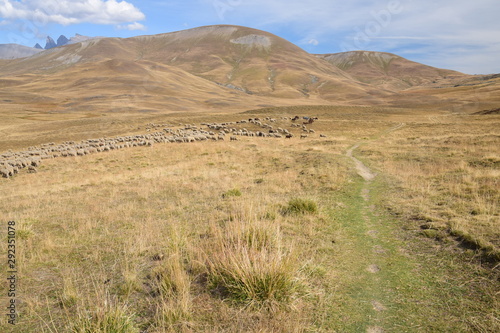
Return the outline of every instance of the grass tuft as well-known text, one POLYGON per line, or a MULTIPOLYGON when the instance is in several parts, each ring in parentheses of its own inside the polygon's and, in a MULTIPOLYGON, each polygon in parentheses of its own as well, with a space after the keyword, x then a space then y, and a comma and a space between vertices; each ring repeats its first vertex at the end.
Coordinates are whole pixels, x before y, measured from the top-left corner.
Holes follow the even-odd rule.
POLYGON ((108 305, 105 308, 97 310, 93 312, 80 312, 78 317, 70 329, 70 333, 137 333, 140 331, 135 324, 132 316, 127 313, 127 308, 120 306, 116 306, 112 307, 108 305))
POLYGON ((297 198, 294 198, 289 201, 287 206, 282 208, 282 215, 293 215, 308 214, 312 214, 317 213, 318 209, 317 204, 313 200, 297 198))
POLYGON ((290 304, 297 291, 297 283, 295 275, 297 271, 291 256, 281 247, 281 236, 278 230, 272 232, 257 224, 246 228, 229 230, 226 234, 218 234, 215 246, 215 250, 207 256, 207 265, 209 286, 211 290, 222 297, 251 308, 274 310, 281 308, 290 304))
POLYGON ((222 197, 225 198, 234 197, 238 197, 242 195, 241 191, 239 189, 235 188, 230 190, 229 190, 222 194, 222 197))
POLYGON ((28 220, 27 222, 23 222, 21 221, 18 225, 16 232, 16 235, 19 239, 26 240, 36 234, 33 230, 33 226, 32 221, 28 220))
POLYGON ((159 293, 165 297, 170 297, 178 295, 189 294, 189 292, 191 281, 189 276, 182 265, 180 257, 174 254, 165 260, 163 265, 156 268, 155 273, 157 281, 159 293))

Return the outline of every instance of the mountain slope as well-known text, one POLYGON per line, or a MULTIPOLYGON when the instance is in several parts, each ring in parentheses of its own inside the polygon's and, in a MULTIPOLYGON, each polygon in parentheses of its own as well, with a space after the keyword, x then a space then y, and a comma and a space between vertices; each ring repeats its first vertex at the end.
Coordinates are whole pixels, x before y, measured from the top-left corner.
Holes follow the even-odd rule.
MULTIPOLYGON (((209 26, 165 34, 122 39, 118 38, 106 38, 94 39, 48 50, 28 59, 20 59, 0 68, 0 78, 17 77, 30 78, 30 82, 24 86, 19 79, 19 89, 30 89, 26 93, 37 91, 41 94, 50 95, 54 90, 65 91, 68 83, 82 76, 93 78, 93 88, 105 92, 109 91, 108 80, 96 79, 102 78, 101 65, 107 61, 114 61, 119 71, 137 70, 128 77, 114 83, 115 91, 131 91, 130 80, 145 86, 156 86, 158 93, 162 91, 168 92, 172 80, 165 76, 169 71, 179 76, 182 70, 189 79, 204 79, 205 83, 223 90, 230 96, 235 92, 244 95, 256 105, 264 103, 269 104, 268 98, 278 99, 302 100, 301 103, 314 104, 337 103, 374 104, 381 103, 390 92, 353 80, 351 76, 338 68, 306 52, 288 41, 266 32, 244 27, 230 26, 209 26), (85 68, 85 72, 75 70, 85 68), (53 82, 50 86, 46 82, 53 82)), ((199 93, 200 97, 208 93, 205 89, 199 93)), ((172 93, 182 95, 183 91, 172 93)))
POLYGON ((418 64, 392 54, 364 51, 325 55, 312 55, 286 40, 267 32, 239 26, 216 25, 163 34, 128 38, 96 38, 43 51, 28 58, 0 61, 0 108, 7 110, 23 105, 34 110, 56 110, 61 113, 88 110, 108 112, 126 111, 185 110, 199 111, 208 109, 235 110, 249 109, 264 106, 319 104, 412 106, 419 105, 447 108, 451 105, 471 104, 475 108, 493 108, 496 101, 490 102, 499 81, 418 64))
POLYGON ((358 81, 380 86, 395 91, 406 89, 415 86, 430 84, 445 79, 457 79, 467 75, 455 71, 440 69, 414 62, 390 53, 363 51, 352 51, 350 52, 321 55, 316 55, 320 58, 325 60, 353 76, 358 81))
POLYGON ((42 50, 24 46, 16 44, 0 44, 0 59, 13 59, 27 57, 31 56, 38 53, 42 51, 42 50))
POLYGON ((223 85, 235 87, 252 94, 291 98, 299 98, 317 95, 324 97, 331 92, 328 88, 328 84, 335 84, 340 88, 350 89, 354 93, 364 94, 364 89, 370 88, 352 82, 352 78, 336 68, 326 65, 292 43, 266 32, 248 28, 231 26, 211 26, 155 36, 137 37, 131 40, 139 43, 141 59, 146 59, 158 62, 165 62, 183 69, 193 74, 223 85))

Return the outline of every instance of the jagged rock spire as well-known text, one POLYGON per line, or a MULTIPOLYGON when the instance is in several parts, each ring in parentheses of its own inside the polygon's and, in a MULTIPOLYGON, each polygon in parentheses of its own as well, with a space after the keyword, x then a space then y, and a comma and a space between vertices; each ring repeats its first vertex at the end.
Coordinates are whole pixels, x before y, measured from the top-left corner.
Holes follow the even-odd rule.
POLYGON ((50 49, 56 47, 57 45, 53 39, 49 36, 47 36, 45 50, 50 49))

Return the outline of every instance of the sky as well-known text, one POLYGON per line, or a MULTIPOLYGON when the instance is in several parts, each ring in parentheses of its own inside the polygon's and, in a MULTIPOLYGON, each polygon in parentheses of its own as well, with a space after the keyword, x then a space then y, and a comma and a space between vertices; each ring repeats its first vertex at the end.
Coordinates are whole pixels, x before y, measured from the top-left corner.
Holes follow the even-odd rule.
POLYGON ((47 35, 56 39, 62 34, 69 38, 77 33, 85 36, 126 37, 164 33, 208 25, 223 24, 239 25, 267 31, 286 39, 311 53, 321 54, 360 50, 388 52, 431 66, 456 70, 470 74, 485 74, 500 73, 500 0, 282 0, 174 0, 170 1, 142 0, 0 0, 0 44, 14 43, 32 47, 38 42, 44 48, 47 35))

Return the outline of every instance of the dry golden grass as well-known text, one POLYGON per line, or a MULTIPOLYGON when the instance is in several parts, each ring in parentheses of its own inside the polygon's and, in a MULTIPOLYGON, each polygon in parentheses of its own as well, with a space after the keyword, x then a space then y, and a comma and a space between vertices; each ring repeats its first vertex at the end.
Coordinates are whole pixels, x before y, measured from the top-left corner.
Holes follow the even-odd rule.
POLYGON ((308 253, 308 237, 302 236, 296 224, 306 217, 314 227, 320 213, 302 216, 282 215, 280 209, 293 197, 305 197, 321 205, 321 192, 334 190, 344 186, 347 171, 337 160, 342 148, 337 145, 311 150, 309 141, 245 138, 237 142, 211 142, 155 145, 152 149, 131 149, 75 158, 47 160, 35 176, 23 173, 12 180, 2 180, 2 210, 8 218, 18 221, 19 275, 24 277, 18 294, 23 295, 19 326, 28 333, 41 325, 46 332, 65 332, 71 329, 75 332, 112 332, 108 326, 131 325, 125 332, 135 332, 134 327, 156 332, 189 331, 260 331, 272 327, 277 332, 302 332, 309 316, 303 296, 308 292, 300 271, 301 257, 308 253), (280 323, 282 317, 287 316, 287 324, 280 323), (239 297, 238 290, 242 291, 247 296, 239 297), (234 284, 227 274, 233 274, 234 284), (239 310, 240 305, 248 311, 239 310))
POLYGON ((371 142, 362 148, 362 154, 370 159, 372 165, 396 179, 400 192, 390 200, 394 209, 405 214, 406 218, 417 221, 424 230, 423 234, 433 237, 446 239, 448 235, 458 237, 465 245, 481 250, 494 261, 500 260, 500 220, 499 216, 500 188, 500 153, 499 149, 500 137, 500 117, 494 116, 449 115, 451 116, 430 116, 429 121, 407 122, 406 126, 395 132, 387 135, 384 139, 371 142))
MULTIPOLYGON (((190 144, 159 144, 79 157, 45 160, 36 174, 20 173, 13 179, 0 180, 2 221, 17 220, 20 303, 18 329, 23 332, 168 332, 323 332, 342 330, 342 324, 365 316, 360 309, 350 306, 348 284, 363 279, 351 267, 362 255, 348 236, 347 211, 355 211, 359 181, 344 151, 357 142, 368 142, 357 153, 382 175, 395 178, 405 191, 385 198, 392 209, 397 206, 405 215, 434 213, 433 218, 446 211, 472 235, 487 234, 485 240, 496 246, 494 225, 495 209, 489 196, 483 196, 482 188, 494 193, 497 176, 489 163, 494 160, 495 118, 476 118, 439 125, 429 122, 425 112, 413 114, 414 110, 349 107, 321 107, 309 106, 255 111, 237 115, 196 115, 186 118, 170 115, 147 118, 147 122, 166 123, 194 123, 243 119, 267 114, 277 119, 282 116, 305 115, 319 116, 320 120, 309 126, 317 132, 304 140, 241 137, 237 142, 198 142, 190 144), (458 159, 465 161, 470 183, 459 177, 443 195, 429 178, 444 187, 448 170, 458 159), (469 197, 479 214, 470 216, 490 221, 482 225, 458 217, 469 201, 459 202, 462 185, 475 190, 469 197), (459 140, 442 163, 437 158, 440 146, 450 146, 450 139, 459 140), (477 138, 481 144, 466 141, 468 150, 456 155, 466 138, 477 138), (441 195, 441 205, 433 205, 429 194, 441 195), (448 131, 439 142, 434 134, 437 128, 448 131), (407 125, 396 132, 386 131, 404 121, 407 125), (424 153, 437 159, 433 162, 423 158, 424 153), (458 131, 465 136, 451 135, 458 131)), ((74 122, 89 137, 112 136, 119 129, 93 128, 83 120, 74 122)), ((128 123, 123 119, 122 134, 143 131, 146 118, 128 123)), ((471 298, 479 303, 494 324, 496 318, 478 294, 472 294, 471 298)), ((448 303, 447 310, 457 322, 463 308, 448 303)), ((427 304, 436 316, 445 318, 440 305, 427 304)), ((401 318, 409 310, 398 303, 392 306, 401 318)), ((33 142, 28 133, 21 133, 15 142, 33 142)), ((405 293, 406 300, 422 297, 405 293)), ((279 119, 276 125, 285 127, 286 121, 279 119)), ((477 324, 472 316, 468 328, 477 324)), ((421 321, 436 321, 432 316, 421 321)), ((38 140, 43 143, 44 134, 40 134, 38 140)))

